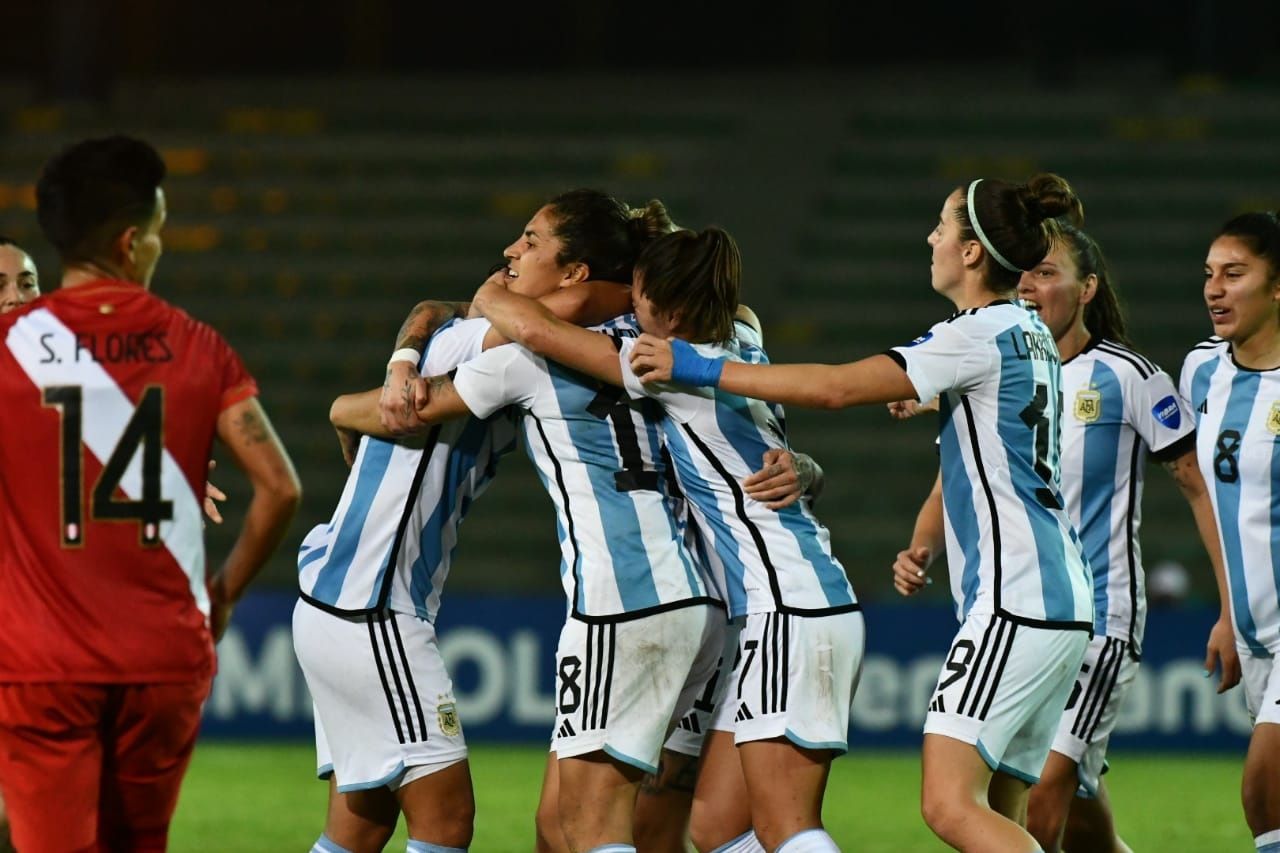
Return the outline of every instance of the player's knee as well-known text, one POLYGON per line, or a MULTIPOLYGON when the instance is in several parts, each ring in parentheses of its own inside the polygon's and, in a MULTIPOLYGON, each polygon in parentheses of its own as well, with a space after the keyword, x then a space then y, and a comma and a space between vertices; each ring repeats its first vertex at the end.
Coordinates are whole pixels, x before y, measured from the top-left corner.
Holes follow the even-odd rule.
POLYGON ((1241 799, 1246 822, 1255 836, 1275 827, 1268 826, 1272 811, 1280 811, 1280 803, 1270 803, 1270 795, 1280 795, 1280 786, 1270 782, 1263 774, 1252 770, 1243 776, 1241 791, 1241 799))
POLYGON ((690 816, 688 833, 690 841, 699 853, 706 853, 719 847, 750 829, 750 825, 744 827, 734 826, 727 816, 717 813, 701 802, 695 800, 690 816))
POLYGON ((559 819, 559 813, 554 803, 550 804, 540 803, 535 815, 536 847, 537 853, 562 853, 566 848, 563 832, 559 819))
POLYGON ((921 814, 929 828, 940 838, 949 843, 958 836, 969 812, 976 808, 976 804, 968 802, 937 792, 926 790, 921 797, 921 814))
POLYGON ((1064 828, 1067 814, 1065 809, 1061 806, 1060 798, 1055 791, 1048 790, 1042 786, 1038 785, 1032 787, 1029 795, 1027 821, 1027 831, 1046 849, 1056 849, 1056 843, 1064 828))

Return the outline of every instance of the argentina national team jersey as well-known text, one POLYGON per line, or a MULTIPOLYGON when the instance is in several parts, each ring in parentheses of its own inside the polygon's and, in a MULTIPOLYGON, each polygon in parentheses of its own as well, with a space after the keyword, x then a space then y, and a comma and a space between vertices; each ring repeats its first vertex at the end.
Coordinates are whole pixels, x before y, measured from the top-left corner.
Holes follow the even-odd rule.
MULTIPOLYGON (((843 567, 831 552, 829 531, 818 521, 803 500, 775 512, 742 492, 741 481, 761 468, 766 450, 787 447, 777 411, 767 403, 708 388, 693 389, 669 384, 642 384, 629 367, 634 340, 624 340, 619 355, 627 391, 636 399, 650 398, 662 404, 666 414, 662 425, 675 471, 703 544, 699 551, 731 618, 746 614, 778 612, 805 615, 826 615, 860 609, 843 567)), ((695 344, 700 354, 756 363, 766 361, 757 333, 739 323, 738 340, 726 346, 695 344)))
MULTIPOLYGON (((679 607, 713 602, 695 561, 685 545, 674 513, 677 505, 667 493, 661 456, 660 413, 651 405, 634 404, 618 389, 545 359, 516 344, 494 348, 459 368, 453 383, 472 413, 482 417, 511 404, 522 411, 526 449, 555 506, 562 557, 561 574, 571 616, 584 622, 604 622, 638 618, 679 607)), ((633 317, 627 316, 593 328, 619 342, 639 335, 633 317)))
MULTIPOLYGON (((424 440, 394 442, 364 436, 331 522, 313 528, 301 544, 298 557, 300 589, 305 600, 331 613, 352 615, 389 609, 434 621, 457 539, 458 527, 472 503, 494 478, 499 456, 515 448, 517 429, 513 413, 497 412, 488 418, 467 417, 431 427, 424 440)), ((485 320, 453 321, 432 335, 419 366, 423 376, 439 375, 480 354, 489 324, 485 320)))
POLYGON ((1237 643, 1254 655, 1280 654, 1280 370, 1258 371, 1237 366, 1227 342, 1215 337, 1195 347, 1184 360, 1179 389, 1197 419, 1197 458, 1214 507, 1226 570, 1237 643))
POLYGON ((952 591, 959 618, 994 613, 1028 625, 1093 630, 1092 580, 1078 537, 1065 511, 1059 489, 1061 373, 1056 343, 1037 315, 1017 304, 1002 300, 984 307, 966 310, 932 327, 925 335, 888 353, 907 373, 921 401, 939 397, 941 426, 939 441, 948 560, 952 591))
POLYGON ((1159 462, 1171 461, 1194 447, 1195 420, 1182 403, 1171 378, 1143 356, 1113 341, 1093 338, 1080 353, 1062 364, 1063 395, 1061 489, 1068 513, 1078 533, 1093 574, 1096 635, 1125 640, 1134 658, 1140 657, 1147 607, 1139 536, 1144 475, 1148 455, 1159 462))

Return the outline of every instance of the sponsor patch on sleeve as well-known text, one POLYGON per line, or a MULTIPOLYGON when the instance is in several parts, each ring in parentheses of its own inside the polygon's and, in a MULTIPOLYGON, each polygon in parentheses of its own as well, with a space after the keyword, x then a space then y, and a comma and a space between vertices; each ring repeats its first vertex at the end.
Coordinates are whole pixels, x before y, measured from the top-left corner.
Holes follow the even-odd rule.
POLYGON ((1174 396, 1169 395, 1158 402, 1152 409, 1153 414, 1157 421, 1168 429, 1178 429, 1181 421, 1181 411, 1178 403, 1174 396))

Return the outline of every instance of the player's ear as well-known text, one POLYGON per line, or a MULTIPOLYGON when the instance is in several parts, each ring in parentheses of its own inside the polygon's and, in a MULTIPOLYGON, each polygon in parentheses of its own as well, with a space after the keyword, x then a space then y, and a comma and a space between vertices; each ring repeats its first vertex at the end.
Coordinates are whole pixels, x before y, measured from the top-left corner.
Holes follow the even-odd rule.
POLYGON ((111 247, 115 260, 122 264, 132 265, 135 261, 135 252, 139 236, 140 229, 134 224, 125 228, 114 240, 111 247))
POLYGON ((1080 304, 1088 304, 1093 300, 1097 293, 1099 280, 1096 274, 1089 274, 1083 283, 1083 288, 1080 295, 1080 304))
POLYGON ((580 283, 587 281, 590 277, 590 270, 587 264, 580 262, 576 262, 568 265, 561 282, 562 287, 580 283))

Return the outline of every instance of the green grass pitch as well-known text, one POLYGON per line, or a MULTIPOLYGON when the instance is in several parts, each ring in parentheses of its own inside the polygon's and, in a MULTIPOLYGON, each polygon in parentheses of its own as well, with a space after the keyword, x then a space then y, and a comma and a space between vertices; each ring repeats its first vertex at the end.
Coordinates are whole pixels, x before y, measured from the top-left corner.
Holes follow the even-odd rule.
MULTIPOLYGON (((267 851, 306 851, 319 833, 324 817, 325 786, 313 778, 313 751, 309 745, 201 743, 197 748, 172 828, 170 850, 260 853, 267 851)), ((1252 849, 1239 804, 1239 778, 1243 756, 1207 757, 1122 754, 1114 756, 1107 778, 1122 835, 1135 850, 1168 850, 1196 853, 1252 849)), ((918 814, 918 755, 898 752, 855 752, 835 762, 823 817, 830 833, 844 849, 875 853, 903 853, 944 850, 925 827, 918 814)), ((546 753, 538 747, 481 746, 473 748, 471 759, 477 798, 477 824, 472 850, 478 853, 504 853, 533 850, 533 814, 546 753)), ((387 850, 404 851, 403 826, 387 850)))

